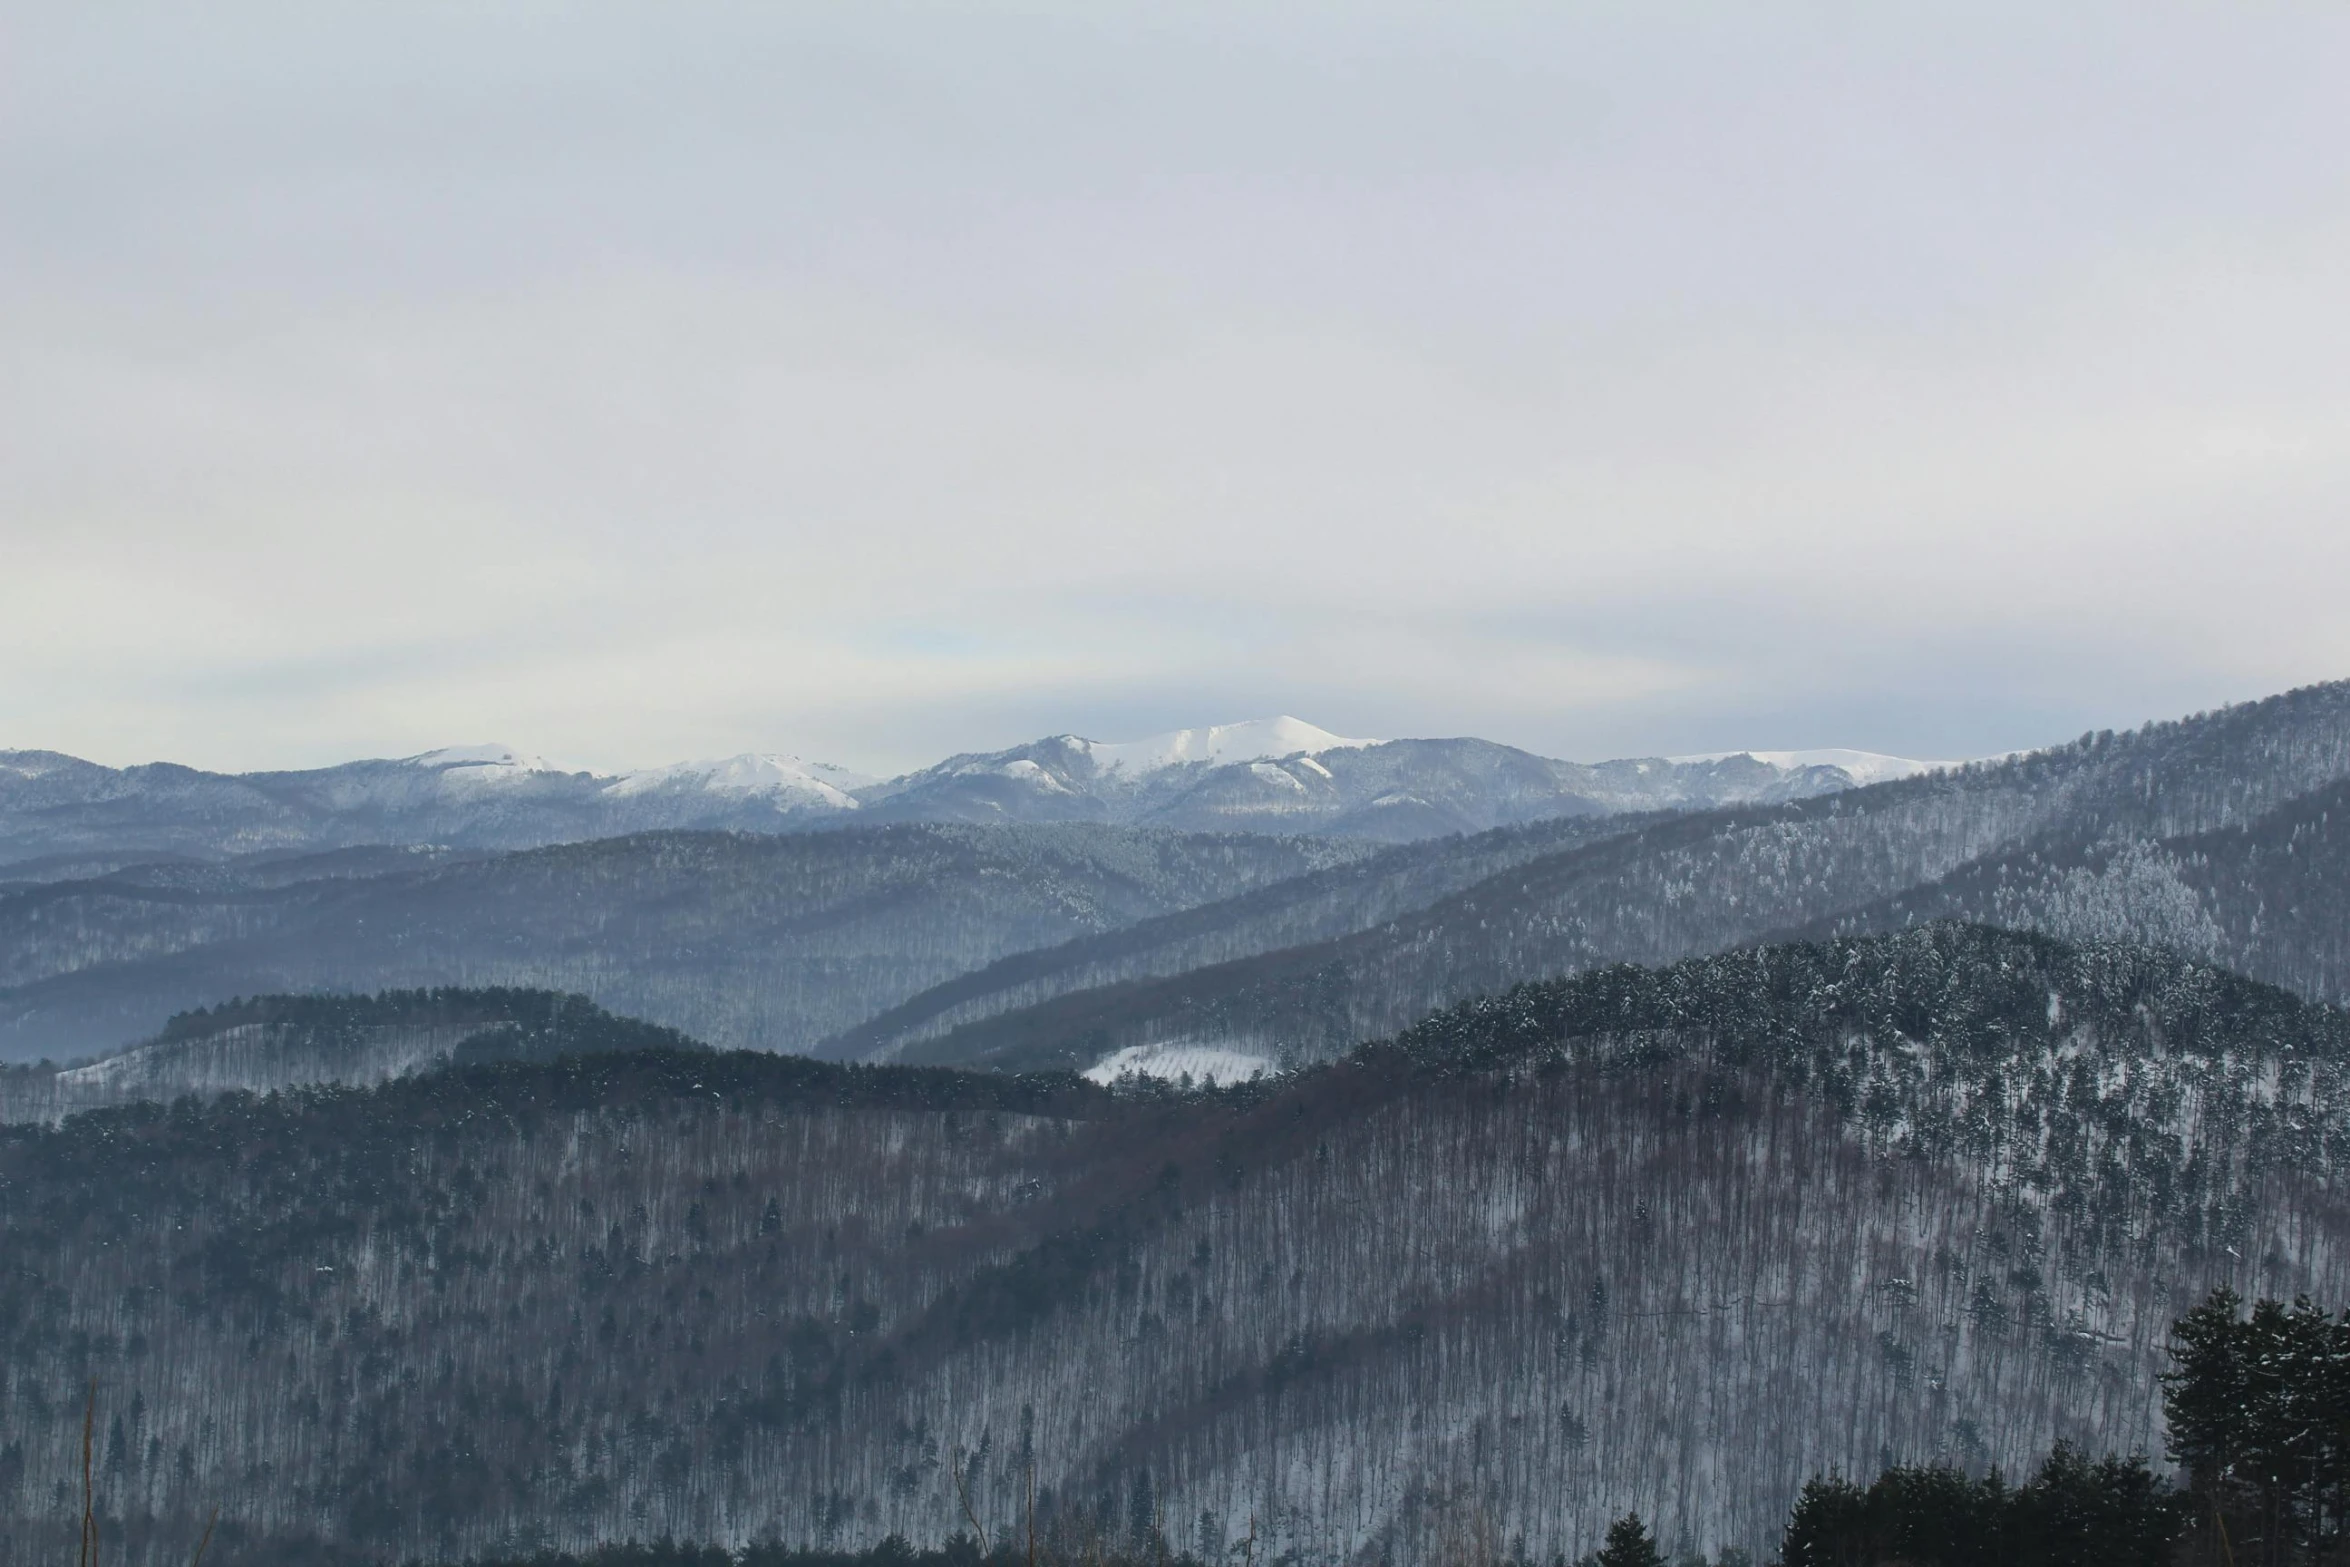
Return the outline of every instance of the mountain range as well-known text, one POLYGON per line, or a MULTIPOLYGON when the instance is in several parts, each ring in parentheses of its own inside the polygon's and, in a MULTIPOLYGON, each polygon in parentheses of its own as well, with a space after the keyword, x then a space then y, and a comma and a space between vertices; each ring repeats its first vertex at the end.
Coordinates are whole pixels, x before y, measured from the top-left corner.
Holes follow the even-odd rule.
POLYGON ((959 755, 929 768, 887 780, 784 756, 750 755, 607 775, 566 770, 500 745, 470 746, 304 771, 219 774, 163 763, 115 769, 49 751, 0 751, 0 883, 101 872, 160 855, 202 858, 373 845, 521 848, 663 829, 789 831, 853 823, 944 822, 995 824, 1082 822, 1188 830, 1300 833, 1401 841, 1549 817, 1805 797, 1929 765, 1857 752, 1752 754, 1571 764, 1482 740, 1351 741, 1287 717, 1103 744, 1063 734, 995 753, 959 755))

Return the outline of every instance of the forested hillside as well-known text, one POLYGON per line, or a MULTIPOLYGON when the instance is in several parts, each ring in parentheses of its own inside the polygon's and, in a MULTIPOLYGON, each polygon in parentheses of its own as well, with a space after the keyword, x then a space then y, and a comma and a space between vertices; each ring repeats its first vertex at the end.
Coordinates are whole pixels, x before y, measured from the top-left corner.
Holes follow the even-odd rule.
MULTIPOLYGON (((1434 1009, 1531 978, 1617 961, 1659 963, 1786 933, 1902 927, 1914 918, 1902 899, 1998 856, 2168 856, 2162 841, 2209 837, 2200 869, 2181 868, 2178 880, 2231 907, 2242 940, 2204 946, 2243 967, 2332 997, 2350 914, 2350 883, 2331 875, 2330 794, 2350 773, 2350 684, 2339 683, 2016 758, 1784 805, 1673 816, 1530 859, 1424 908, 1358 933, 1153 979, 1062 995, 913 1043, 900 1058, 1023 1066, 1084 1066, 1120 1048, 1197 1041, 1296 1059, 1321 1059, 1410 1024, 1434 1009), (2270 889, 2289 888, 2294 901, 2280 908, 2270 889), (2257 869, 2249 888, 2231 878, 2257 869)), ((2080 933, 2166 943, 2221 916, 2170 894, 2106 899, 2080 933)), ((2029 911, 1983 900, 1927 905, 1990 920, 2022 919, 2029 911)))
POLYGON ((1209 836, 1103 828, 1012 829, 906 826, 798 835, 654 834, 491 856, 398 852, 353 875, 349 856, 327 856, 318 875, 290 875, 282 862, 144 869, 0 894, 0 1057, 62 1059, 120 1047, 150 1035, 172 1014, 256 993, 513 984, 573 992, 725 1044, 800 1050, 941 980, 1003 956, 1232 895, 1370 853, 1370 847, 1248 834, 1209 836))
POLYGON ((2132 939, 2157 942, 2320 998, 2350 998, 2350 783, 2335 783, 2238 825, 2166 838, 2076 835, 2040 841, 1969 863, 1936 882, 1822 924, 1820 934, 1835 934, 1950 918, 1976 919, 2084 940, 2132 939))
POLYGON ((966 1523, 953 1475, 992 1534, 1022 1517, 1031 1462, 1045 1515, 1116 1533, 1141 1520, 1210 1555, 1254 1528, 1263 1559, 1422 1558, 1473 1527, 1537 1560, 1591 1548, 1612 1519, 1636 1508, 1669 1546, 1770 1548, 1806 1478, 1937 1457, 2027 1472, 2059 1437, 2096 1451, 2154 1448, 2167 1326, 2215 1281, 2270 1295, 2350 1296, 2350 1215, 2337 1192, 2350 1146, 2350 1021, 2281 992, 2149 950, 1938 925, 1893 937, 1759 949, 1652 970, 1611 967, 1454 1010, 1338 1066, 1214 1095, 673 1050, 460 1067, 375 1087, 113 1109, 0 1133, 1 1504, 22 1541, 68 1510, 84 1379, 101 1384, 100 1471, 117 1538, 141 1514, 183 1548, 214 1501, 237 1526, 220 1560, 323 1535, 399 1557, 633 1538, 937 1541, 966 1523))

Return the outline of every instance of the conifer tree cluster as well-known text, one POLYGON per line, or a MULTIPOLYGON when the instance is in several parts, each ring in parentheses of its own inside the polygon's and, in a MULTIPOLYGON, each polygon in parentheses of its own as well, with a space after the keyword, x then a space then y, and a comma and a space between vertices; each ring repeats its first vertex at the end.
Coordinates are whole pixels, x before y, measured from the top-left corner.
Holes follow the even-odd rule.
POLYGON ((1815 1479, 1805 1487, 1795 1507, 1781 1552, 1782 1567, 2106 1567, 2163 1567, 2171 1561, 2183 1514, 2182 1498, 2139 1457, 2093 1459, 2060 1443, 2037 1474, 2022 1486, 2009 1487, 1996 1470, 1978 1479, 1948 1466, 1894 1467, 1867 1486, 1835 1478, 1815 1479))
POLYGON ((2172 1457, 2188 1472, 2208 1552, 2243 1567, 2286 1567, 2339 1560, 2350 1539, 2350 1310, 2335 1317, 2305 1299, 2256 1301, 2248 1310, 2233 1292, 2222 1287, 2178 1323, 2174 1337, 2175 1370, 2166 1378, 2165 1405, 2172 1457))

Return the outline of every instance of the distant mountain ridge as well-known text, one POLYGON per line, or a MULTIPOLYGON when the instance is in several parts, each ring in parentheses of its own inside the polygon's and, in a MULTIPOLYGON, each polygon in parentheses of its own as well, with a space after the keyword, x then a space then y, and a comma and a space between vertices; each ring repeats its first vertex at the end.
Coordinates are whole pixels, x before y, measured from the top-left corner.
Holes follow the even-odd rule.
MULTIPOLYGON (((1586 764, 1555 760, 1481 739, 1337 740, 1315 749, 1243 758, 1235 745, 1194 761, 1163 741, 1108 748, 1065 734, 996 753, 964 755, 861 793, 867 815, 879 819, 1036 822, 1097 821, 1183 830, 1306 833, 1401 843, 1546 819, 1809 798, 1855 786, 1855 778, 1842 768, 1812 763, 1777 765, 1742 754, 1678 761, 1652 757, 1586 764), (1155 747, 1156 765, 1137 767, 1129 758, 1155 747)), ((1297 721, 1284 719, 1253 727, 1268 743, 1304 737, 1297 721)))
POLYGON ((1321 834, 1400 842, 1552 817, 1799 799, 1931 766, 1862 752, 1772 753, 1571 764, 1480 739, 1354 740, 1285 715, 1107 744, 1063 733, 993 753, 968 753, 889 780, 781 754, 749 754, 607 774, 570 770, 501 745, 472 745, 309 770, 219 774, 162 762, 115 769, 52 751, 0 751, 0 881, 46 861, 72 862, 94 854, 218 856, 373 845, 525 848, 654 830, 799 831, 853 822, 1096 823, 1194 830, 1321 834))

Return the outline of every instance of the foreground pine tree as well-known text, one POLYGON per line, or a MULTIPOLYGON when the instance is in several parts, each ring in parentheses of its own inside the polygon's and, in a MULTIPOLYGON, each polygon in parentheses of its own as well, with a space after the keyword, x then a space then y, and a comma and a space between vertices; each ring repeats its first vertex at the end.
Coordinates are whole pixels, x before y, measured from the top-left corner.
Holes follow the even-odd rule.
POLYGON ((1666 1567, 1666 1559, 1635 1512, 1618 1519, 1610 1526, 1603 1547, 1596 1557, 1596 1567, 1666 1567))

